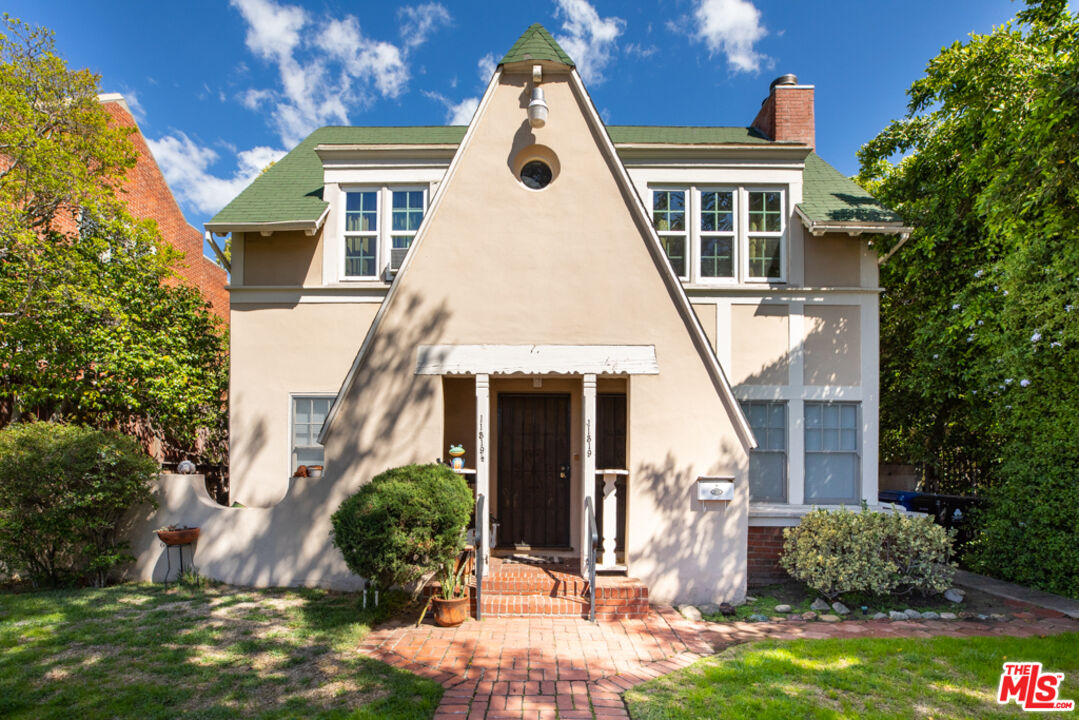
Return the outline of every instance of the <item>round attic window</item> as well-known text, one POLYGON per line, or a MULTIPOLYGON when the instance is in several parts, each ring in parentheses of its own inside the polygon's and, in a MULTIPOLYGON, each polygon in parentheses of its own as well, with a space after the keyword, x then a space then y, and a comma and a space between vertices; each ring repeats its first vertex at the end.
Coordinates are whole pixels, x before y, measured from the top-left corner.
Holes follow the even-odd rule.
POLYGON ((531 189, 541 189, 549 185, 553 178, 553 173, 551 167, 541 160, 531 160, 524 165, 520 171, 520 179, 525 186, 531 189))

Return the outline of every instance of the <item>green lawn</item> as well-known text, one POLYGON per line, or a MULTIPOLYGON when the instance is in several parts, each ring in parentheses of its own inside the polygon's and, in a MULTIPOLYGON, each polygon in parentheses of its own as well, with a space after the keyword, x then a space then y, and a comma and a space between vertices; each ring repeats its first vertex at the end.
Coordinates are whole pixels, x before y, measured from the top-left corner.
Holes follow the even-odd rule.
POLYGON ((985 638, 877 639, 773 641, 743 645, 698 662, 684 670, 645 683, 625 693, 633 720, 732 719, 835 720, 842 718, 897 719, 919 718, 941 720, 976 718, 1020 717, 1026 714, 1016 704, 996 705, 995 696, 1004 660, 1041 661, 1046 672, 1064 672, 1062 699, 1079 700, 1079 634, 1067 634, 1041 638, 985 638))
POLYGON ((387 618, 393 607, 362 611, 356 596, 313 590, 249 590, 221 587, 198 588, 127 585, 110 588, 0 595, 0 717, 33 719, 104 718, 174 719, 255 718, 430 718, 442 694, 440 685, 359 655, 354 648, 373 624, 387 618))

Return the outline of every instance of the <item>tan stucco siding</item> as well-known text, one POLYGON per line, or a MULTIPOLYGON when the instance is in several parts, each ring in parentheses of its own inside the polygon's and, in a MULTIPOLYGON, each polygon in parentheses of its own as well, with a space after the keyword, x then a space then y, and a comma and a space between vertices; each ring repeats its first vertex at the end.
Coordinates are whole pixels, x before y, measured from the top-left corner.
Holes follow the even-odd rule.
POLYGON ((565 77, 545 76, 544 88, 551 111, 548 127, 531 131, 525 117, 530 82, 523 76, 502 79, 483 109, 438 203, 432 212, 399 284, 326 440, 328 470, 342 489, 352 489, 386 467, 442 455, 443 386, 440 378, 414 375, 418 344, 654 344, 661 374, 635 377, 630 380, 629 521, 627 555, 634 574, 649 583, 654 599, 739 599, 744 592, 746 520, 745 455, 704 359, 709 350, 693 338, 693 317, 679 311, 645 233, 629 211, 633 196, 624 195, 585 118, 585 106, 565 77), (558 178, 542 192, 526 189, 511 172, 514 157, 535 142, 555 151, 561 166, 558 178), (729 506, 704 507, 694 499, 697 476, 729 473, 738 477, 739 495, 729 506))
POLYGON ((807 232, 804 236, 805 246, 805 286, 817 288, 844 287, 858 287, 862 285, 861 268, 864 240, 859 237, 851 237, 847 235, 826 234, 816 237, 807 232))
POLYGON ((291 440, 289 433, 291 407, 290 394, 335 394, 373 318, 377 304, 346 304, 248 305, 233 304, 231 315, 230 392, 231 482, 233 499, 249 506, 266 506, 276 502, 287 492, 290 467, 291 440))
POLYGON ((315 236, 309 236, 301 231, 275 232, 268 237, 252 232, 244 234, 243 248, 244 286, 309 286, 322 284, 322 229, 315 236))
POLYGON ((789 382, 789 307, 785 304, 761 303, 755 305, 737 304, 731 305, 731 344, 732 384, 787 386, 789 382))
POLYGON ((717 306, 713 303, 693 303, 693 309, 706 335, 713 350, 717 349, 717 306))
POLYGON ((806 306, 804 328, 804 381, 806 385, 855 386, 861 382, 861 340, 859 307, 847 305, 806 306))

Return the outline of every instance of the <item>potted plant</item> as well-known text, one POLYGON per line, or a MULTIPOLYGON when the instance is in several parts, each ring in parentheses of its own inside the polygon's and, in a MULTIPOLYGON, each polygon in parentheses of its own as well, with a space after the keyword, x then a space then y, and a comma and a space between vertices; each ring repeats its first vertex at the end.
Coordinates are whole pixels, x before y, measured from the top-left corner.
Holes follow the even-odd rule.
POLYGON ((453 627, 459 625, 469 617, 469 598, 467 594, 467 588, 462 582, 462 577, 466 564, 454 558, 440 564, 438 575, 440 585, 439 596, 433 597, 432 601, 435 623, 442 627, 453 627))
POLYGON ((157 529, 155 532, 160 541, 168 546, 172 546, 187 545, 193 543, 199 537, 200 531, 200 527, 194 527, 174 525, 170 525, 157 529))

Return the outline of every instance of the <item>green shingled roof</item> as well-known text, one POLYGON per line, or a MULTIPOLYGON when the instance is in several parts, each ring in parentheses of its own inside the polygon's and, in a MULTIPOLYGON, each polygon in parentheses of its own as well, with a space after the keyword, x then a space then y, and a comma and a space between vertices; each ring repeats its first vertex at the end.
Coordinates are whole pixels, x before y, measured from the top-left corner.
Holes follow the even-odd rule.
POLYGON ((576 66, 574 62, 559 45, 546 29, 539 23, 531 25, 514 44, 502 59, 499 64, 516 62, 542 60, 557 62, 572 67, 576 66))
POLYGON ((865 190, 822 159, 814 151, 806 157, 803 178, 803 199, 799 207, 807 218, 816 223, 828 223, 897 224, 902 222, 900 217, 883 206, 865 190))
POLYGON ((208 226, 284 222, 315 222, 321 217, 327 206, 322 197, 323 171, 321 160, 313 150, 320 144, 459 144, 467 128, 460 126, 428 126, 423 127, 324 127, 315 131, 284 157, 257 178, 210 221, 208 226))
MULTIPOLYGON (((423 127, 325 127, 317 130, 246 188, 207 224, 209 229, 261 223, 315 223, 328 207, 322 197, 323 167, 314 147, 325 144, 413 144, 417 145, 460 144, 467 129, 463 126, 427 126, 423 127)), ((805 160, 803 199, 798 208, 813 223, 849 222, 866 224, 899 223, 901 218, 882 206, 864 190, 812 152, 805 160)), ((768 144, 772 142, 752 129, 739 127, 608 126, 607 130, 615 143, 700 144, 768 144)))
POLYGON ((741 127, 700 127, 678 126, 606 126, 613 143, 696 144, 771 144, 770 140, 753 128, 741 127))

